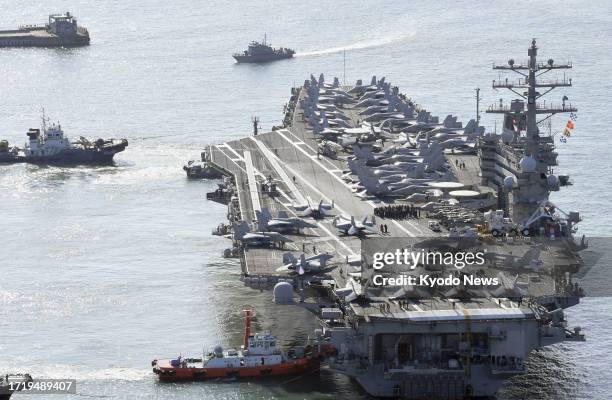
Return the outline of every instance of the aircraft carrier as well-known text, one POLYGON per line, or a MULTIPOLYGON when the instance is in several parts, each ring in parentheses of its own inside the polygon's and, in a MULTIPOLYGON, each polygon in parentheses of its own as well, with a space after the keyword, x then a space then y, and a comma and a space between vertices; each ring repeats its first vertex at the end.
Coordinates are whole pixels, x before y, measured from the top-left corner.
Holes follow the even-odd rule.
POLYGON ((554 88, 572 86, 567 78, 545 81, 540 75, 570 68, 571 63, 539 62, 534 39, 524 65, 509 59, 508 64, 494 66, 495 71, 520 75, 518 81, 493 81, 493 88, 509 88, 519 99, 493 105, 486 112, 503 114, 503 127, 500 132, 485 132, 478 116, 464 125, 451 115, 440 120, 382 78, 347 86, 334 79, 328 82, 323 75, 308 78, 302 87, 292 89, 283 125, 269 132, 207 147, 206 159, 226 177, 206 198, 227 205, 229 222, 220 224, 212 233, 232 240, 223 256, 239 258, 245 285, 260 289, 272 288, 275 303, 308 308, 321 323, 316 339, 334 346, 337 354, 328 360, 330 369, 354 378, 371 396, 413 399, 456 399, 494 395, 508 377, 526 373, 525 361, 533 350, 560 342, 586 340, 579 327, 570 328, 562 310, 578 303, 584 293, 572 277, 583 265, 579 253, 588 243, 574 238, 580 217, 577 212, 564 212, 550 201, 549 194, 562 186, 552 167, 558 165, 553 136, 539 129, 554 114, 578 112, 565 98, 558 106, 539 99, 554 88), (393 263, 379 271, 373 263, 373 251, 403 248, 444 248, 452 254, 467 250, 484 254, 482 264, 461 268, 457 263, 421 264, 411 269, 393 263), (402 276, 404 280, 423 275, 445 281, 434 285, 380 284, 381 278, 402 276), (490 285, 477 285, 467 276, 489 279, 490 285))

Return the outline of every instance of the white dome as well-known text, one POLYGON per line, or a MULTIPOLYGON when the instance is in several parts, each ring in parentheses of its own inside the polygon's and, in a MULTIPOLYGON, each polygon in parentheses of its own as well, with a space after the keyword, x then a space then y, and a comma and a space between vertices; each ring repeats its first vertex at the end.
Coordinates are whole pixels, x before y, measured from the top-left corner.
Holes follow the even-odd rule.
POLYGON ((506 176, 503 181, 504 187, 508 190, 512 190, 515 185, 515 180, 513 176, 506 176))
POLYGON ((553 175, 548 175, 547 180, 548 185, 552 187, 555 187, 559 186, 559 180, 557 176, 553 175))
POLYGON ((293 303, 293 286, 288 282, 279 282, 274 286, 273 293, 273 301, 277 304, 284 304, 293 303))
POLYGON ((534 172, 536 171, 537 163, 535 159, 531 156, 524 156, 520 161, 520 167, 523 173, 524 172, 529 173, 534 172))

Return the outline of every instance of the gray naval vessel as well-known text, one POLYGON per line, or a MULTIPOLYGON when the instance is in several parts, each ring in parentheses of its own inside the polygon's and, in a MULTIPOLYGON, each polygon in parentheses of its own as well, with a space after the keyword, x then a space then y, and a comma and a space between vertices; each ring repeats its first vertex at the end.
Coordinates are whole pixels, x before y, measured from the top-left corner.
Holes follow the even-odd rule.
POLYGON ((272 48, 268 42, 265 35, 263 42, 259 42, 255 41, 251 42, 246 50, 242 52, 233 54, 233 58, 239 63, 263 63, 283 59, 291 58, 296 54, 294 50, 287 48, 272 48))
POLYGON ((76 18, 68 12, 64 14, 53 14, 49 15, 47 24, 43 25, 27 25, 11 30, 0 30, 0 47, 76 47, 89 45, 90 41, 88 30, 84 27, 78 26, 76 18))
POLYGON ((123 152, 128 145, 127 139, 99 139, 91 141, 81 136, 78 141, 72 142, 66 137, 59 123, 50 123, 43 111, 42 122, 42 129, 32 128, 27 131, 28 141, 23 148, 12 146, 5 140, 0 141, 0 163, 21 163, 70 165, 83 164, 111 164, 116 153, 123 152))
POLYGON ((341 86, 337 78, 330 82, 311 76, 302 87, 293 88, 282 127, 263 134, 207 147, 208 160, 227 175, 221 194, 213 193, 207 198, 228 206, 228 224, 221 224, 212 233, 232 240, 224 256, 239 258, 244 284, 257 289, 273 288, 274 303, 307 308, 321 324, 313 344, 335 349, 328 361, 330 369, 353 378, 368 394, 380 397, 414 399, 456 399, 493 396, 508 377, 526 373, 530 352, 556 343, 586 340, 579 327, 571 328, 562 311, 578 303, 585 293, 573 277, 584 265, 579 252, 588 246, 585 240, 575 240, 580 214, 559 209, 548 196, 562 186, 552 167, 558 165, 553 138, 538 127, 554 114, 578 112, 565 98, 560 106, 538 100, 554 88, 571 86, 571 79, 544 80, 541 75, 571 68, 571 63, 538 62, 535 39, 528 50, 528 62, 493 66, 496 71, 520 74, 519 81, 493 81, 493 88, 508 88, 520 98, 491 106, 485 111, 504 115, 502 132, 486 132, 477 118, 464 125, 451 115, 440 120, 383 79, 372 78, 368 85, 359 80, 354 86, 341 86), (410 267, 395 260, 381 269, 376 266, 376 251, 441 249, 455 257, 468 251, 480 254, 483 262, 466 266, 456 261, 416 262, 410 267))

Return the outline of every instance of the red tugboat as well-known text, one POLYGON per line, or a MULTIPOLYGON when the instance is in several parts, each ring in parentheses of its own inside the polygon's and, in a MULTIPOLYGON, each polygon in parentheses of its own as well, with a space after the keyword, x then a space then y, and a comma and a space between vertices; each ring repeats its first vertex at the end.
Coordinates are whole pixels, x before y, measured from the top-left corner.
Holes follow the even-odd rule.
POLYGON ((269 333, 261 333, 251 334, 251 319, 254 315, 254 309, 245 309, 245 322, 244 343, 239 351, 231 349, 224 352, 221 346, 216 346, 213 352, 200 358, 185 358, 153 360, 152 364, 154 373, 158 375, 160 381, 170 382, 179 381, 196 381, 214 378, 225 378, 229 377, 244 378, 291 375, 305 373, 319 369, 320 363, 324 358, 324 353, 318 351, 310 346, 293 348, 286 352, 281 351, 277 346, 277 338, 269 333))

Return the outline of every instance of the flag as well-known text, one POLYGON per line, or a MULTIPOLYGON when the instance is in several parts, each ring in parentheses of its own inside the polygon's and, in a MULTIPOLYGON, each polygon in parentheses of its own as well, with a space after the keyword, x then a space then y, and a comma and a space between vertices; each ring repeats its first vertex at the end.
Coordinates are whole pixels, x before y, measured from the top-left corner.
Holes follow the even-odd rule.
POLYGON ((572 121, 576 121, 577 117, 577 115, 576 114, 572 112, 571 114, 570 112, 570 118, 572 121))
POLYGON ((563 133, 564 136, 566 137, 570 137, 571 135, 571 130, 567 128, 566 128, 563 133))
POLYGON ((572 120, 571 119, 567 121, 566 128, 570 130, 574 129, 574 124, 572 120))
POLYGON ((565 143, 567 142, 567 138, 563 136, 561 137, 560 138, 560 142, 565 143))

